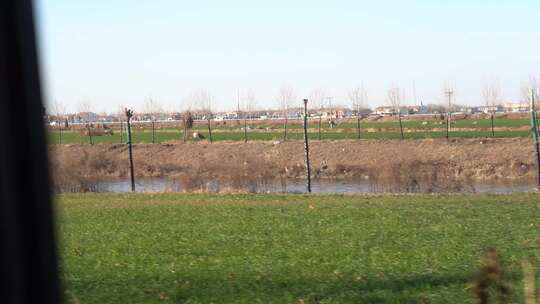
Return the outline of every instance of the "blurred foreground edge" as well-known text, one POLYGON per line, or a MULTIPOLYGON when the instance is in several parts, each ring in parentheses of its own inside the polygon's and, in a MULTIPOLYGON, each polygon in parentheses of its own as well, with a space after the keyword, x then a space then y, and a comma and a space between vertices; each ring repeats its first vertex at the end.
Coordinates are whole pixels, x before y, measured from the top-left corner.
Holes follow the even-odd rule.
POLYGON ((32 0, 0 0, 0 7, 0 303, 6 304, 19 303, 60 303, 57 261, 49 180, 46 144, 43 116, 44 109, 42 103, 39 79, 32 0))

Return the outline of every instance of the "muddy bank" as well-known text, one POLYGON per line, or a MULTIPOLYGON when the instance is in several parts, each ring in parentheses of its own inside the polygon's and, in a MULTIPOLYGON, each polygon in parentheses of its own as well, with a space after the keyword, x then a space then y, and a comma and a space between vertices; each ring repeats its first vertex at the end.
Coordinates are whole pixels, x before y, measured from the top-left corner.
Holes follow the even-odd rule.
MULTIPOLYGON (((522 179, 533 179, 535 175, 532 144, 526 139, 456 139, 449 142, 444 140, 376 141, 311 141, 311 152, 314 178, 357 178, 375 182, 439 184, 449 181, 476 181, 481 180, 500 181, 522 179)), ((301 141, 283 142, 242 142, 194 143, 140 144, 134 146, 135 170, 137 177, 186 177, 195 183, 210 179, 237 180, 264 180, 278 178, 302 178, 304 173, 303 160, 303 145, 301 141)), ((57 184, 75 184, 90 180, 109 178, 125 178, 128 174, 126 145, 60 145, 50 146, 51 167, 57 184)))

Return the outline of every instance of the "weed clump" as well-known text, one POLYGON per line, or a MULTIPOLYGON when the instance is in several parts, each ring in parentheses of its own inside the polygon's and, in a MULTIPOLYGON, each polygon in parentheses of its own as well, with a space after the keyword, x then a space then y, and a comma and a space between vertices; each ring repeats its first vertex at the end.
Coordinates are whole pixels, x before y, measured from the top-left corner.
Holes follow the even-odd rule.
POLYGON ((505 280, 503 268, 499 257, 495 248, 488 248, 483 253, 481 259, 481 266, 475 277, 473 284, 473 294, 477 304, 500 303, 510 303, 511 290, 507 281, 505 280))

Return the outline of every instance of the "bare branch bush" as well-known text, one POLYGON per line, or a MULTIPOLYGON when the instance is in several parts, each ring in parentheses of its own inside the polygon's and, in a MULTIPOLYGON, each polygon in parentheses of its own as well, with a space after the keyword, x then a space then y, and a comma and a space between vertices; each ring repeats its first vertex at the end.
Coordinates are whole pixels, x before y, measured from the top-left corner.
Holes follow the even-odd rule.
POLYGON ((78 110, 80 118, 85 120, 86 126, 86 130, 89 141, 90 144, 93 145, 92 131, 92 127, 91 116, 93 112, 93 108, 90 102, 89 102, 85 100, 81 102, 78 106, 78 110))
POLYGON ((209 136, 209 140, 211 144, 213 142, 212 133, 211 121, 213 118, 213 108, 214 98, 212 94, 206 89, 199 89, 193 93, 192 98, 193 101, 198 107, 203 119, 207 120, 207 125, 209 136))
POLYGON ((354 111, 357 117, 357 126, 358 140, 361 136, 361 128, 360 124, 362 116, 362 111, 367 107, 367 103, 368 99, 367 91, 363 85, 360 85, 350 90, 348 94, 350 100, 352 104, 353 111, 354 111))
POLYGON ((540 95, 540 83, 535 76, 530 76, 528 80, 529 81, 522 82, 521 86, 521 90, 522 102, 528 105, 531 97, 531 93, 533 93, 536 101, 538 102, 540 95))
POLYGON ((248 89, 244 96, 242 98, 242 113, 244 125, 243 130, 244 128, 244 142, 248 142, 247 131, 248 127, 247 122, 248 118, 252 119, 251 118, 256 107, 256 97, 253 90, 252 89, 248 89))
POLYGON ((311 91, 310 98, 310 102, 312 105, 312 109, 316 109, 318 118, 318 139, 321 140, 322 138, 322 133, 321 135, 322 127, 322 115, 324 111, 325 106, 326 92, 321 88, 316 88, 311 91))
POLYGON ((487 110, 490 115, 492 136, 495 137, 494 128, 494 123, 495 107, 499 104, 500 92, 501 92, 500 85, 498 81, 492 81, 490 82, 485 82, 482 89, 482 96, 487 107, 487 110))
POLYGON ((397 114, 400 128, 401 139, 404 139, 403 127, 401 117, 401 106, 403 98, 403 93, 399 86, 396 84, 392 84, 388 90, 387 93, 387 101, 390 105, 392 108, 394 113, 397 114))
POLYGON ((281 110, 283 114, 284 118, 284 140, 287 140, 288 134, 288 118, 289 110, 294 101, 296 97, 293 88, 289 85, 282 85, 278 93, 277 99, 281 110))
POLYGON ((151 124, 152 136, 152 143, 155 143, 155 124, 158 119, 162 115, 164 111, 162 106, 154 99, 150 97, 145 101, 145 103, 143 107, 143 112, 147 115, 149 116, 151 124))

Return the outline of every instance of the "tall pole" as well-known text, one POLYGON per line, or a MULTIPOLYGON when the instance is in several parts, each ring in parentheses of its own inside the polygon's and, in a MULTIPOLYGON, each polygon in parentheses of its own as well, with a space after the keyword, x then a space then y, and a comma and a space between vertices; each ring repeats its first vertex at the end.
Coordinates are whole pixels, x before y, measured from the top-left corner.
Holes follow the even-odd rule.
POLYGON ((185 143, 187 139, 188 123, 188 121, 187 112, 182 115, 183 127, 183 142, 185 143))
POLYGON ((401 114, 401 110, 398 106, 398 118, 400 129, 400 133, 402 141, 404 138, 403 126, 402 121, 401 114))
POLYGON ((494 128, 494 115, 493 110, 490 109, 491 119, 491 129, 492 137, 495 137, 494 128))
POLYGON ((120 143, 123 143, 123 121, 124 120, 120 119, 120 143))
POLYGON ((360 110, 357 110, 357 133, 358 131, 357 138, 360 139, 361 139, 361 115, 360 110))
POLYGON ((308 194, 309 193, 311 193, 311 173, 310 162, 309 153, 308 132, 307 133, 308 126, 308 122, 307 118, 308 114, 307 107, 308 99, 303 99, 304 105, 303 125, 304 135, 304 142, 305 162, 306 184, 308 194))
POLYGON ((126 107, 125 112, 127 120, 127 139, 129 155, 130 176, 131 182, 131 191, 135 193, 135 187, 134 168, 133 160, 132 145, 131 126, 130 124, 131 118, 133 115, 133 110, 127 109, 126 107))
POLYGON ((535 96, 536 94, 534 89, 531 90, 530 107, 531 132, 535 151, 537 170, 537 190, 540 190, 540 146, 538 138, 539 138, 538 129, 537 127, 538 125, 535 108, 535 96))
POLYGON ((321 140, 322 138, 321 132, 322 122, 322 115, 323 114, 319 113, 318 129, 318 140, 321 140))
POLYGON ((246 144, 248 140, 247 135, 247 119, 246 112, 243 113, 244 121, 244 141, 246 144))
POLYGON ((151 121, 152 129, 152 144, 156 143, 155 142, 155 121, 153 117, 151 121))
POLYGON ((211 128, 211 120, 210 115, 207 120, 208 123, 207 124, 209 135, 209 139, 210 143, 213 143, 211 128))
POLYGON ((330 119, 330 128, 333 128, 333 114, 332 101, 332 97, 327 97, 329 103, 330 119))
POLYGON ((89 141, 90 145, 93 145, 93 140, 91 131, 90 124, 86 123, 88 124, 86 126, 89 138, 89 141))
POLYGON ((285 102, 284 109, 284 139, 282 140, 286 141, 288 136, 288 129, 287 131, 288 125, 288 101, 283 101, 285 102))
POLYGON ((448 141, 449 138, 450 120, 451 107, 451 103, 453 92, 452 90, 449 90, 445 92, 445 93, 448 99, 448 105, 446 119, 446 136, 445 136, 448 141))

